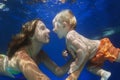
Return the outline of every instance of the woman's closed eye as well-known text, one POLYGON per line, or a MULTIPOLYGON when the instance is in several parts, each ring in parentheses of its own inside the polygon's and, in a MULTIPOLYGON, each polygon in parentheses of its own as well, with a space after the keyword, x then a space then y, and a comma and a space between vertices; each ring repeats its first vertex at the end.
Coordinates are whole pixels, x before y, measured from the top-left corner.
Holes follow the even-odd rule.
POLYGON ((41 25, 40 30, 44 30, 45 28, 46 27, 42 26, 41 25))

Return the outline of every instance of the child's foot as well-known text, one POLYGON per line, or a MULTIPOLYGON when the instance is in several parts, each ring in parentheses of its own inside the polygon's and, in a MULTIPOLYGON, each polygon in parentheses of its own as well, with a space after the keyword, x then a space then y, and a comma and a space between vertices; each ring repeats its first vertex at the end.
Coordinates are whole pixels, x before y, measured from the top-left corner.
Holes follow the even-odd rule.
POLYGON ((106 71, 102 73, 101 80, 109 80, 107 79, 111 76, 111 72, 108 72, 106 71))

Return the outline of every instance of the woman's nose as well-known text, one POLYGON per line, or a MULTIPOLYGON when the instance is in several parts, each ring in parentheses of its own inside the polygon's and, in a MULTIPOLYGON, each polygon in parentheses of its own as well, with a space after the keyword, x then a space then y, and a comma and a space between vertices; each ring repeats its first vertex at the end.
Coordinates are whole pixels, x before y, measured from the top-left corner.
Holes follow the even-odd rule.
POLYGON ((50 31, 51 30, 47 29, 47 32, 50 33, 50 31))

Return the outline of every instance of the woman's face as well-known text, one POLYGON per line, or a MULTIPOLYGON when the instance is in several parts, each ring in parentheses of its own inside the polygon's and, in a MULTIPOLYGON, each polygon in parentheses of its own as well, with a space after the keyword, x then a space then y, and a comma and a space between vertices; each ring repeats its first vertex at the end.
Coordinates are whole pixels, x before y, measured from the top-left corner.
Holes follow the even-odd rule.
POLYGON ((34 37, 37 41, 44 43, 48 43, 49 41, 49 36, 50 30, 47 28, 46 27, 44 23, 40 21, 38 21, 37 25, 35 30, 34 37))

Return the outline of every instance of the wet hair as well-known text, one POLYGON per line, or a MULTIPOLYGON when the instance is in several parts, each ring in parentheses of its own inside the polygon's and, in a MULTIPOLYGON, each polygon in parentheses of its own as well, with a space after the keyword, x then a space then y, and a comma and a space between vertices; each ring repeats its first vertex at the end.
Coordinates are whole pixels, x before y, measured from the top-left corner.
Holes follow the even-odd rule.
POLYGON ((7 55, 8 55, 9 59, 11 59, 17 50, 25 46, 27 46, 31 44, 31 39, 30 39, 33 35, 35 31, 36 25, 37 27, 37 22, 41 20, 38 19, 34 19, 36 20, 29 21, 25 23, 22 27, 22 28, 21 32, 12 37, 12 41, 9 43, 7 55))
POLYGON ((72 11, 69 10, 69 9, 65 9, 67 10, 64 10, 58 13, 53 20, 53 24, 56 20, 57 21, 61 23, 64 21, 71 25, 71 28, 75 28, 76 26, 76 22, 77 24, 76 18, 73 14, 72 11))

